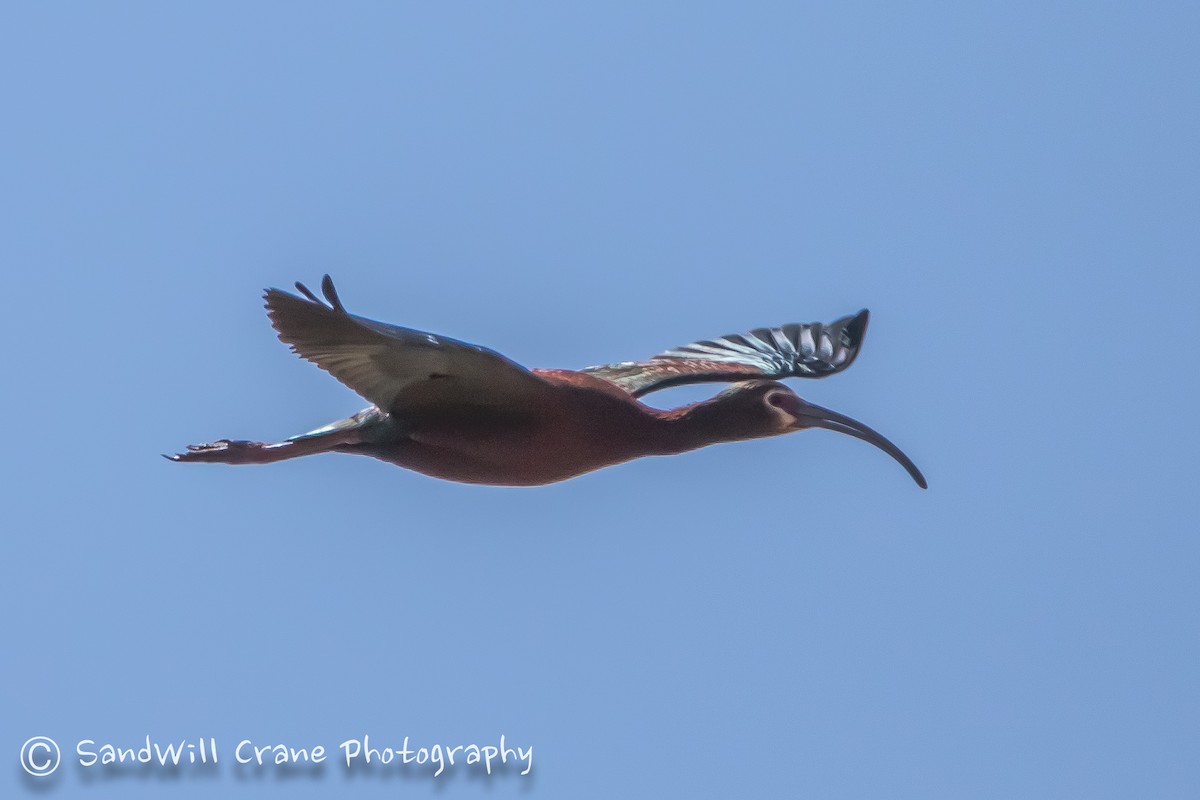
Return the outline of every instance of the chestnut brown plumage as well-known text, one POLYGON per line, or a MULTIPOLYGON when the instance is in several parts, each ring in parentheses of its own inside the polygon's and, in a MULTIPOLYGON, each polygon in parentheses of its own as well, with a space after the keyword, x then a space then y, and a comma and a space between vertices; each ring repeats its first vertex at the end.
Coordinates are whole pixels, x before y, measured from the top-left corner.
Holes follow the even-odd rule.
POLYGON ((266 463, 328 451, 366 455, 436 477, 463 482, 502 485, 542 485, 643 456, 675 454, 717 443, 767 437, 815 427, 843 432, 872 443, 896 459, 923 489, 927 482, 912 461, 886 438, 859 422, 803 400, 778 380, 790 377, 823 377, 843 370, 857 357, 869 317, 865 310, 830 324, 794 324, 694 343, 641 362, 625 362, 580 370, 529 370, 491 350, 444 337, 378 322, 347 313, 328 275, 321 281, 325 303, 299 282, 300 297, 274 288, 265 291, 266 309, 280 339, 373 404, 348 418, 277 443, 221 440, 166 457, 174 461, 237 464, 266 463), (668 386, 708 381, 737 382, 711 399, 665 412, 642 404, 637 397, 668 386))

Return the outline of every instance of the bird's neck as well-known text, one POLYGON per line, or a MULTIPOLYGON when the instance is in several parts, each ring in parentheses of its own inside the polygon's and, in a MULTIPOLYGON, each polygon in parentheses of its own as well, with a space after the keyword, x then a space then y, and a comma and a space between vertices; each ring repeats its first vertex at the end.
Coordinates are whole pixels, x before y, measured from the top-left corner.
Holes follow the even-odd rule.
POLYGON ((736 413, 717 397, 676 409, 659 413, 657 426, 663 454, 680 453, 719 443, 755 438, 769 434, 757 429, 750 420, 736 413))

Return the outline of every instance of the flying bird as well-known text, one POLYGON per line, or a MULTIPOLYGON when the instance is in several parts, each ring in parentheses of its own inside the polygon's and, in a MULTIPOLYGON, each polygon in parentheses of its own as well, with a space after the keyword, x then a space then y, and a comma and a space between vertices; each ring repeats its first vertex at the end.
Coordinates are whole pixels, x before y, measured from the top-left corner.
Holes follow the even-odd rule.
POLYGON ((492 350, 437 335, 377 322, 347 312, 328 274, 321 283, 324 301, 297 281, 299 296, 276 289, 265 290, 265 307, 280 340, 370 402, 371 406, 347 418, 276 443, 223 439, 165 457, 176 462, 262 464, 329 451, 365 455, 445 480, 494 485, 544 485, 643 456, 677 454, 713 444, 774 436, 816 427, 836 431, 867 441, 891 455, 923 489, 928 485, 916 465, 888 439, 860 422, 806 401, 778 380, 791 377, 820 378, 845 370, 858 355, 868 322, 867 310, 830 323, 792 324, 688 344, 645 360, 590 367, 582 370, 527 369, 492 350), (729 382, 733 385, 710 399, 670 410, 654 409, 638 399, 665 387, 701 382, 729 382))

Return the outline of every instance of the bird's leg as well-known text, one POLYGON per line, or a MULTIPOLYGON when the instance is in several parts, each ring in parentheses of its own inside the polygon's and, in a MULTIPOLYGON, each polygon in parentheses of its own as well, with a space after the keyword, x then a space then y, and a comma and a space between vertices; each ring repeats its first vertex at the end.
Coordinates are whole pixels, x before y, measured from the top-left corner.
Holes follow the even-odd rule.
POLYGON ((208 444, 188 446, 186 452, 164 457, 177 462, 241 464, 264 464, 334 450, 349 445, 390 440, 402 434, 403 426, 389 415, 375 407, 370 407, 350 417, 277 443, 269 443, 224 439, 208 444))

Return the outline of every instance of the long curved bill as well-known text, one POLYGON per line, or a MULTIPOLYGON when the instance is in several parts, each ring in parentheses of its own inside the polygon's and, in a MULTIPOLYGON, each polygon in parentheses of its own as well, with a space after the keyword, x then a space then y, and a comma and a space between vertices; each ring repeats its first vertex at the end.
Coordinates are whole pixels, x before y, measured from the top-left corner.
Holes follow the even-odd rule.
POLYGON ((825 408, 804 402, 799 409, 795 425, 798 429, 816 427, 844 433, 872 444, 887 453, 903 466, 918 485, 923 489, 927 489, 927 482, 921 472, 907 455, 885 437, 859 421, 825 408))

